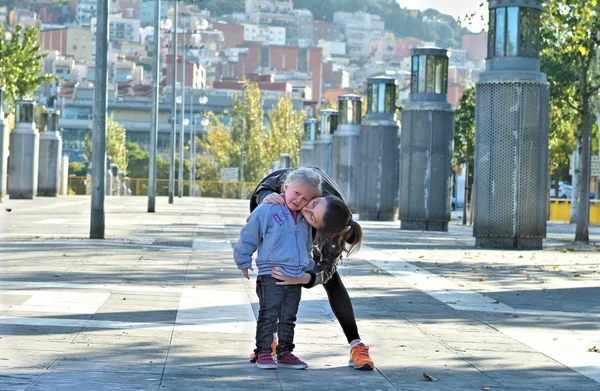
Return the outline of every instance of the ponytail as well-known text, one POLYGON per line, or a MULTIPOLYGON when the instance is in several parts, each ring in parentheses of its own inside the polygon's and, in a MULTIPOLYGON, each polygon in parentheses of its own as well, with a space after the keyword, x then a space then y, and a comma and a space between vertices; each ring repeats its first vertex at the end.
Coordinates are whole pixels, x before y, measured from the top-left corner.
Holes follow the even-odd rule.
POLYGON ((323 217, 323 227, 317 231, 317 235, 316 239, 320 246, 327 240, 331 240, 349 255, 357 251, 360 247, 363 235, 361 226, 356 221, 352 220, 352 215, 350 210, 346 203, 338 197, 332 195, 324 197, 328 205, 323 217))

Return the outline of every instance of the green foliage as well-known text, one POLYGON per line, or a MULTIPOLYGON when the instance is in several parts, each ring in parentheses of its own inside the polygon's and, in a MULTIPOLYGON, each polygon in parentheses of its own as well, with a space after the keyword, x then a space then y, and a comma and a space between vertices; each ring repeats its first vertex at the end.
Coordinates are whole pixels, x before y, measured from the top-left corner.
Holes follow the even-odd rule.
POLYGON ((224 126, 213 113, 208 113, 207 118, 209 122, 206 133, 198 143, 199 149, 196 166, 197 178, 204 181, 218 180, 221 168, 242 166, 242 152, 243 154, 243 182, 257 182, 261 179, 270 171, 272 162, 278 161, 281 153, 287 153, 291 155, 292 165, 298 165, 299 151, 302 141, 303 134, 304 112, 297 112, 293 107, 291 99, 288 95, 281 98, 268 115, 268 126, 265 127, 264 118, 263 102, 257 85, 249 83, 245 87, 240 96, 236 96, 233 103, 232 124, 230 128, 224 126))
POLYGON ((4 25, 0 25, 0 85, 4 86, 6 93, 6 101, 9 105, 11 112, 14 108, 14 101, 25 97, 35 91, 43 82, 47 81, 58 80, 56 76, 48 74, 42 74, 41 60, 46 56, 39 53, 41 49, 37 45, 37 41, 40 33, 39 29, 34 27, 24 27, 21 25, 16 25, 12 36, 7 40, 4 39, 6 30, 4 25))
POLYGON ((198 144, 200 150, 202 151, 196 160, 196 173, 200 180, 218 180, 221 168, 226 168, 231 166, 231 159, 230 157, 232 148, 231 139, 231 133, 227 131, 224 125, 222 124, 214 113, 211 112, 206 115, 209 122, 208 131, 198 144))
POLYGON ((87 175, 85 164, 80 162, 72 162, 70 163, 69 164, 68 174, 74 176, 83 177, 87 175))
MULTIPOLYGON (((592 100, 597 97, 600 86, 594 67, 600 42, 600 14, 597 0, 548 0, 542 16, 542 60, 552 88, 552 112, 556 115, 565 115, 567 119, 572 110, 574 120, 577 124, 575 134, 580 143, 581 153, 579 172, 581 177, 578 198, 583 201, 588 199, 590 180, 590 168, 588 162, 591 151, 592 125, 592 100)), ((589 242, 589 203, 579 202, 577 210, 577 223, 575 241, 582 242, 589 242)), ((560 119, 553 119, 555 136, 564 137, 565 132, 569 132, 569 127, 560 119)))
POLYGON ((455 111, 454 134, 454 160, 455 165, 459 166, 471 160, 474 156, 475 134, 475 87, 470 87, 465 90, 455 111))
POLYGON ((309 9, 313 14, 315 19, 333 21, 333 14, 338 11, 349 12, 363 11, 381 16, 385 23, 386 29, 394 33, 396 37, 412 37, 427 41, 435 41, 439 47, 458 47, 463 36, 468 30, 461 28, 456 20, 451 16, 442 14, 435 10, 431 9, 423 11, 402 9, 396 0, 294 0, 294 8, 309 9), (423 21, 424 16, 430 21, 423 21))
MULTIPOLYGON (((107 118, 106 156, 111 159, 111 163, 117 164, 119 168, 119 171, 127 172, 128 162, 128 154, 126 146, 126 130, 122 125, 115 121, 113 117, 111 116, 107 118)), ((85 151, 83 155, 85 159, 91 162, 92 160, 92 139, 90 134, 85 137, 85 151)))
POLYGON ((280 153, 288 153, 291 157, 291 166, 294 167, 298 165, 299 161, 299 152, 303 139, 303 128, 305 113, 295 111, 290 97, 286 96, 281 98, 273 109, 268 115, 269 125, 269 129, 267 151, 268 155, 274 160, 278 160, 280 153))
MULTIPOLYGON (((143 151, 137 143, 127 142, 126 147, 128 159, 128 176, 131 178, 148 178, 148 172, 150 156, 149 153, 143 151)), ((169 175, 169 164, 161 157, 157 155, 157 170, 156 175, 157 179, 168 179, 169 175)))
POLYGON ((259 181, 263 176, 269 172, 273 158, 268 155, 268 137, 263 123, 264 119, 263 101, 258 86, 252 83, 246 83, 241 95, 236 95, 232 103, 233 107, 233 113, 231 139, 232 147, 230 153, 231 161, 232 165, 240 167, 240 177, 244 181, 259 181))

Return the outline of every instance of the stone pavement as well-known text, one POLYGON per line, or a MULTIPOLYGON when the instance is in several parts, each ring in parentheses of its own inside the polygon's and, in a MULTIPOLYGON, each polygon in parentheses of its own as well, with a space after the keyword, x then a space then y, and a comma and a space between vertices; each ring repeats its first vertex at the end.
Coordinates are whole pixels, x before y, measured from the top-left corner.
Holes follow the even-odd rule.
POLYGON ((309 371, 259 370, 246 360, 252 348, 257 302, 253 280, 244 280, 233 264, 231 247, 247 214, 247 202, 237 200, 176 198, 171 206, 162 198, 157 200, 157 214, 147 214, 145 197, 106 198, 106 240, 88 240, 90 197, 64 197, 29 200, 5 200, 0 206, 0 390, 195 390, 214 389, 347 390, 351 388, 370 390, 600 390, 600 354, 592 348, 600 348, 600 251, 600 227, 591 227, 593 246, 572 246, 574 226, 551 223, 544 251, 503 251, 475 249, 470 227, 451 224, 449 233, 400 232, 398 222, 362 222, 366 241, 361 251, 341 264, 340 272, 352 299, 362 338, 369 346, 378 369, 370 373, 347 368, 348 346, 321 287, 303 291, 296 336, 296 353, 310 365, 309 371), (425 373, 439 379, 433 383, 423 378, 425 373))

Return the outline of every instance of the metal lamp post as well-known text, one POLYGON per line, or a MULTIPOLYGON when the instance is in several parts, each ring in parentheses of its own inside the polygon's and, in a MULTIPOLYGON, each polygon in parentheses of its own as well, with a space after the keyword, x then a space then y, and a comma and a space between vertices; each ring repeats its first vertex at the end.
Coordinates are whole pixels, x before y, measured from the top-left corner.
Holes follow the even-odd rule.
POLYGON ((353 211, 357 210, 357 188, 358 172, 360 161, 358 158, 358 152, 362 107, 362 96, 351 94, 343 95, 338 98, 338 106, 339 112, 337 129, 333 135, 332 148, 332 174, 333 178, 342 190, 349 207, 353 211))
POLYGON ((489 3, 488 57, 486 61, 486 72, 482 73, 476 86, 476 101, 475 114, 476 134, 474 166, 475 170, 474 223, 473 233, 477 246, 494 248, 541 249, 546 232, 548 175, 549 86, 545 74, 540 72, 540 19, 542 2, 538 0, 497 0, 489 3))
POLYGON ((362 220, 394 221, 397 209, 399 173, 398 169, 399 149, 399 128, 396 116, 396 96, 397 80, 387 76, 377 76, 368 79, 367 104, 367 116, 360 126, 360 136, 359 151, 360 161, 357 191, 358 195, 358 212, 362 220))
POLYGON ((315 118, 309 118, 304 121, 304 141, 300 149, 299 165, 305 167, 314 166, 315 162, 315 142, 317 135, 317 130, 318 120, 315 118))
POLYGON ((160 14, 161 4, 161 0, 155 0, 155 10, 153 42, 153 51, 152 88, 153 92, 152 99, 152 122, 150 136, 150 150, 148 186, 148 204, 147 211, 151 213, 155 212, 156 183, 157 153, 158 126, 159 108, 160 65, 159 56, 160 58, 160 35, 161 19, 160 14))
POLYGON ((453 125, 453 113, 451 105, 447 101, 448 67, 448 53, 447 49, 431 48, 417 48, 412 50, 411 92, 409 101, 404 108, 402 118, 402 130, 400 140, 400 156, 399 217, 402 229, 417 230, 448 231, 451 208, 452 159, 453 125))
MULTIPOLYGON (((190 130, 191 134, 190 135, 190 184, 189 193, 190 197, 196 197, 195 188, 196 173, 195 169, 196 147, 196 121, 193 115, 192 109, 192 105, 190 105, 190 116, 192 119, 192 124, 190 130)), ((208 101, 207 95, 203 95, 199 97, 198 102, 201 105, 205 105, 208 101)), ((201 125, 204 129, 208 124, 208 120, 204 117, 201 121, 201 125)), ((193 96, 192 99, 193 102, 193 96)))

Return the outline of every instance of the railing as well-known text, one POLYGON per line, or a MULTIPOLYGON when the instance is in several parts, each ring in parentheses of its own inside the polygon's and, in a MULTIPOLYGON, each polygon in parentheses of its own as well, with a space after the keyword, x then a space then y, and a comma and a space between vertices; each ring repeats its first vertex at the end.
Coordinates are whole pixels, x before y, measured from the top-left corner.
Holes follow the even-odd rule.
MULTIPOLYGON (((196 197, 236 198, 248 198, 257 186, 257 182, 240 182, 222 183, 218 181, 209 181, 197 180, 193 182, 196 187, 196 197)), ((87 195, 91 194, 91 178, 89 181, 86 177, 76 176, 70 176, 68 179, 68 195, 87 195)), ((136 196, 148 196, 148 178, 130 178, 130 186, 131 195, 136 196)), ((156 188, 156 196, 168 196, 169 179, 157 179, 156 188)), ((187 197, 189 195, 190 181, 184 179, 183 186, 183 196, 187 197)), ((175 180, 175 184, 174 188, 178 190, 178 180, 175 180)))
MULTIPOLYGON (((571 201, 567 199, 551 199, 549 207, 549 221, 560 221, 569 222, 570 218, 570 211, 571 201)), ((589 223, 593 225, 600 225, 600 201, 594 200, 590 200, 590 214, 589 223)))

